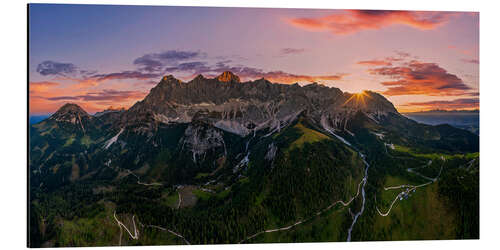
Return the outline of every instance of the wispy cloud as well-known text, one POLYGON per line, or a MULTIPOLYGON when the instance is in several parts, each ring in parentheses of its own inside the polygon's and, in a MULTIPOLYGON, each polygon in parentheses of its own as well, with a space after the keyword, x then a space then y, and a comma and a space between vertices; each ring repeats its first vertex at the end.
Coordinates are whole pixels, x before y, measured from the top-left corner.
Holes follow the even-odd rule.
POLYGON ((29 93, 33 93, 42 92, 46 91, 53 87, 61 85, 59 83, 50 81, 41 81, 39 82, 29 82, 29 93))
POLYGON ((76 83, 70 86, 70 88, 75 89, 85 89, 91 87, 95 87, 99 85, 103 82, 110 80, 131 80, 148 83, 154 79, 157 79, 161 77, 161 73, 151 73, 143 72, 135 70, 124 71, 111 73, 101 73, 97 74, 94 72, 90 72, 80 76, 72 77, 63 76, 54 78, 54 80, 61 81, 68 81, 76 83))
POLYGON ((300 54, 305 52, 305 49, 303 48, 284 48, 282 49, 281 49, 280 53, 281 55, 285 55, 300 54))
POLYGON ((194 61, 192 62, 180 63, 180 64, 170 67, 166 68, 165 71, 168 72, 190 72, 193 74, 199 74, 213 71, 212 67, 207 66, 208 62, 194 61))
POLYGON ((470 56, 472 54, 472 50, 470 49, 466 49, 458 48, 457 46, 453 45, 448 45, 447 48, 452 50, 461 54, 470 56))
POLYGON ((29 86, 31 90, 31 88, 44 87, 51 87, 61 85, 57 82, 47 81, 41 81, 37 82, 29 82, 29 86))
POLYGON ((163 52, 146 54, 135 59, 132 63, 138 68, 131 70, 126 70, 117 72, 105 73, 98 73, 94 71, 80 71, 81 77, 65 78, 78 82, 79 87, 97 86, 100 82, 111 80, 137 80, 149 83, 154 79, 160 78, 164 73, 175 68, 180 68, 178 69, 193 67, 187 63, 180 63, 183 61, 196 58, 203 58, 206 54, 199 51, 189 51, 170 50, 163 52))
POLYGON ((461 59, 462 62, 475 64, 479 64, 479 60, 477 59, 461 59))
POLYGON ((112 73, 104 74, 96 74, 89 77, 91 79, 93 79, 99 82, 101 81, 112 80, 134 79, 141 80, 145 80, 158 77, 162 75, 154 73, 143 73, 139 71, 123 71, 121 72, 112 73))
POLYGON ((97 74, 98 71, 96 70, 80 70, 79 72, 81 76, 85 77, 89 77, 93 75, 97 74))
POLYGON ((393 64, 390 61, 386 60, 368 60, 364 61, 360 61, 356 63, 360 65, 378 66, 390 66, 393 64))
POLYGON ((479 98, 460 98, 462 99, 448 100, 442 100, 423 102, 411 102, 404 105, 405 106, 414 106, 419 107, 423 109, 440 109, 444 110, 457 109, 479 109, 479 98))
POLYGON ((142 71, 149 72, 159 72, 163 71, 164 67, 168 65, 172 65, 176 64, 181 61, 190 60, 197 58, 203 57, 205 55, 199 51, 187 51, 173 50, 170 50, 163 52, 146 54, 134 60, 133 63, 135 65, 142 71))
POLYGON ((295 74, 282 71, 276 71, 262 72, 262 71, 250 68, 246 68, 242 70, 241 75, 246 78, 251 78, 255 79, 260 78, 264 78, 272 82, 285 83, 308 82, 335 81, 341 80, 349 74, 342 73, 329 75, 307 75, 295 74))
MULTIPOLYGON (((273 71, 266 71, 260 68, 250 67, 241 64, 233 65, 233 60, 220 56, 218 57, 208 58, 206 53, 199 51, 194 51, 168 50, 164 52, 146 54, 135 59, 133 62, 137 69, 106 73, 97 73, 96 71, 82 70, 78 70, 72 63, 64 67, 59 64, 49 63, 44 64, 46 69, 45 74, 48 69, 57 68, 61 72, 57 74, 52 69, 57 80, 68 80, 78 83, 71 86, 75 89, 83 90, 89 87, 96 87, 102 82, 112 80, 137 80, 146 84, 156 83, 155 79, 159 79, 164 74, 169 74, 178 73, 182 79, 186 79, 191 78, 199 74, 203 74, 209 77, 213 77, 225 71, 231 71, 245 80, 251 80, 261 78, 265 78, 270 81, 284 83, 307 82, 318 82, 328 80, 340 80, 349 74, 308 75, 291 73, 279 70, 273 71), (69 76, 63 72, 75 72, 76 75, 69 76)), ((306 50, 302 48, 284 48, 279 51, 283 55, 289 55, 302 53, 306 50)))
POLYGON ((395 63, 401 62, 411 59, 409 58, 413 58, 415 59, 419 57, 413 56, 409 53, 402 51, 396 50, 393 52, 397 55, 393 56, 388 56, 382 59, 378 59, 366 60, 356 62, 356 64, 360 65, 369 66, 391 66, 395 63))
POLYGON ((62 96, 46 97, 45 99, 52 101, 59 101, 63 100, 68 101, 72 101, 76 100, 83 101, 106 101, 121 102, 129 100, 136 100, 144 97, 146 94, 145 92, 135 91, 123 91, 108 89, 103 89, 105 90, 94 92, 89 92, 85 94, 81 95, 71 96, 62 96))
POLYGON ((356 33, 365 30, 376 30, 395 25, 403 25, 421 30, 432 30, 446 23, 453 16, 459 14, 452 12, 439 12, 407 11, 377 10, 347 10, 340 13, 314 18, 297 18, 289 19, 288 22, 295 27, 311 31, 326 31, 338 35, 344 35, 356 33))
POLYGON ((77 72, 77 68, 74 64, 70 63, 64 63, 47 60, 37 65, 36 71, 40 74, 44 76, 51 75, 57 75, 64 76, 70 74, 76 73, 77 72))

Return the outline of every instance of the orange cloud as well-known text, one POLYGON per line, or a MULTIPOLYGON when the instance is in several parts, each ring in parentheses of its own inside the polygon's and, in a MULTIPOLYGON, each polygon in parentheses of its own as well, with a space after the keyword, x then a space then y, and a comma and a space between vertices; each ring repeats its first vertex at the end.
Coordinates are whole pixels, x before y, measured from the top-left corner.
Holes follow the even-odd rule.
MULTIPOLYGON (((344 77, 348 75, 348 74, 325 75, 314 76, 306 75, 298 75, 284 72, 280 71, 269 72, 263 73, 257 76, 262 77, 272 82, 283 83, 287 83, 289 84, 299 82, 317 82, 325 80, 340 80, 344 77)), ((253 77, 251 76, 247 76, 243 75, 243 77, 253 77)))
POLYGON ((330 15, 316 18, 299 18, 289 19, 288 22, 295 27, 304 29, 310 31, 328 31, 334 34, 341 35, 352 34, 364 30, 376 30, 393 25, 404 25, 421 30, 429 30, 434 29, 446 23, 452 16, 458 14, 453 12, 434 12, 412 11, 398 11, 376 10, 347 10, 340 13, 330 15))
POLYGON ((381 82, 381 85, 388 86, 388 90, 382 93, 390 96, 403 95, 425 95, 436 96, 459 95, 470 95, 471 88, 464 83, 462 79, 455 75, 448 72, 435 63, 428 63, 416 61, 412 61, 403 66, 387 67, 374 68, 367 71, 371 74, 389 77, 395 80, 381 82))
POLYGON ((33 92, 37 92, 46 91, 52 87, 57 86, 60 84, 56 82, 42 81, 40 82, 29 82, 29 89, 30 93, 33 92))

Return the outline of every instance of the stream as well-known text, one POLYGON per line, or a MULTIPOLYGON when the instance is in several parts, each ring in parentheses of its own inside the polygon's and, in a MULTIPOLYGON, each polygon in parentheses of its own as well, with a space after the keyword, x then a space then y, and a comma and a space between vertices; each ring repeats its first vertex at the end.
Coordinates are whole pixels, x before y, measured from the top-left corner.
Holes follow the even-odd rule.
POLYGON ((363 182, 361 191, 362 197, 362 206, 361 210, 357 213, 355 215, 352 223, 348 230, 348 234, 347 241, 350 242, 351 240, 351 236, 352 230, 357 221, 359 217, 364 211, 366 199, 365 194, 365 186, 367 182, 368 174, 368 170, 370 166, 366 161, 365 158, 365 156, 360 152, 355 149, 353 150, 355 150, 359 153, 366 167, 365 170, 365 175, 362 182, 363 182))
POLYGON ((365 155, 363 154, 351 144, 346 140, 342 137, 336 134, 331 130, 324 126, 325 129, 342 142, 354 150, 359 154, 363 161, 366 167, 364 172, 364 176, 362 182, 361 195, 362 193, 362 206, 360 211, 354 215, 353 221, 351 225, 348 230, 348 234, 347 241, 350 242, 351 240, 351 236, 352 230, 356 223, 358 219, 362 214, 364 212, 366 199, 365 190, 365 186, 367 182, 368 176, 368 170, 370 166, 366 161, 365 159, 365 155))

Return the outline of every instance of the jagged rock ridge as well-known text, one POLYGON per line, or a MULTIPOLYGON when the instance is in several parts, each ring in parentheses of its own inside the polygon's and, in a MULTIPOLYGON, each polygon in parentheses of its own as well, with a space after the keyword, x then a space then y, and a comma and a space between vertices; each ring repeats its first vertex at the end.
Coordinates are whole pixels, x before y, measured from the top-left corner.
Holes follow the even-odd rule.
POLYGON ((244 82, 239 82, 239 77, 230 72, 226 72, 211 80, 200 75, 188 82, 183 82, 171 76, 165 76, 150 92, 144 99, 131 107, 122 117, 119 126, 123 127, 140 123, 138 130, 149 130, 156 123, 189 123, 195 121, 202 121, 224 130, 244 137, 255 130, 267 129, 272 132, 278 131, 284 126, 294 120, 301 113, 305 113, 320 126, 326 129, 340 130, 344 129, 349 119, 359 111, 376 121, 389 113, 399 114, 391 103, 381 95, 370 91, 365 91, 360 94, 343 93, 339 88, 328 87, 315 83, 304 86, 272 83, 264 79, 244 82))

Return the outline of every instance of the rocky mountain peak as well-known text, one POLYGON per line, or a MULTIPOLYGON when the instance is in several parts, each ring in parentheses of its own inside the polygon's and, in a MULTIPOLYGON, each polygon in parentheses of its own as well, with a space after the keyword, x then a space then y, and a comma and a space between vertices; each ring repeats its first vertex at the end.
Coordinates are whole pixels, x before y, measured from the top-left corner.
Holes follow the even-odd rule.
POLYGON ((391 103, 387 99, 381 95, 375 92, 369 91, 364 91, 357 93, 350 93, 346 92, 344 94, 347 99, 342 106, 349 108, 360 109, 365 110, 363 109, 368 109, 375 108, 374 106, 378 106, 377 109, 381 108, 380 106, 385 106, 384 109, 393 109, 395 110, 391 103))
POLYGON ((57 110, 49 119, 54 120, 58 122, 66 122, 71 123, 77 125, 84 131, 85 131, 84 124, 88 122, 92 117, 86 111, 82 109, 79 105, 71 103, 67 103, 57 110))
POLYGON ((182 83, 182 81, 176 78, 172 75, 165 75, 167 76, 163 76, 162 79, 156 87, 164 88, 165 86, 178 85, 182 83))
POLYGON ((229 71, 226 71, 222 73, 222 74, 215 78, 219 81, 222 82, 240 82, 240 78, 236 75, 229 71))
POLYGON ((80 107, 79 105, 72 103, 67 103, 64 105, 55 112, 51 117, 58 117, 66 115, 74 115, 89 116, 87 112, 80 107))
POLYGON ((162 81, 167 81, 165 82, 171 81, 175 81, 175 80, 179 81, 172 75, 166 75, 168 76, 164 76, 162 79, 162 81))
POLYGON ((202 81, 200 80, 205 80, 206 79, 202 74, 198 74, 193 80, 193 81, 197 80, 202 81))

